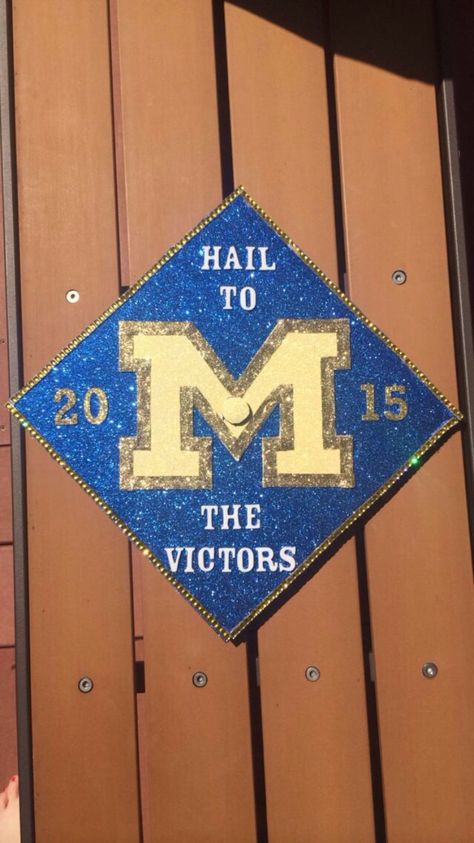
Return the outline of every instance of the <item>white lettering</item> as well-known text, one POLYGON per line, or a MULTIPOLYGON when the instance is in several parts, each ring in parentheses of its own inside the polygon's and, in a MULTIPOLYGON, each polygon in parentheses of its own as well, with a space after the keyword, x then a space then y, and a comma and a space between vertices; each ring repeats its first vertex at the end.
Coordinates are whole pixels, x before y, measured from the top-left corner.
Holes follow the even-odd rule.
POLYGON ((259 250, 261 258, 261 264, 260 269, 263 271, 276 270, 276 264, 274 261, 270 266, 267 262, 268 247, 264 247, 259 247, 259 250))
POLYGON ((261 527, 261 521, 259 517, 257 517, 261 512, 261 508, 260 504, 245 504, 245 508, 247 517, 245 528, 253 530, 261 527))
POLYGON ((224 560, 222 571, 224 573, 231 573, 230 564, 230 560, 235 558, 235 548, 229 547, 222 547, 218 549, 218 554, 219 558, 224 560))
POLYGON ((224 266, 224 270, 234 269, 239 270, 237 269, 242 269, 238 256, 237 251, 235 246, 231 246, 228 251, 227 258, 224 266))
POLYGON ((279 567, 280 571, 290 572, 294 570, 296 566, 295 553, 296 555, 296 547, 289 547, 282 547, 280 550, 280 563, 279 567))
POLYGON ((174 548, 165 548, 166 553, 169 567, 172 572, 175 573, 177 572, 181 556, 183 551, 183 547, 178 547, 174 548))
POLYGON ((221 529, 224 530, 230 529, 239 530, 241 527, 239 518, 240 504, 225 505, 227 504, 221 506, 222 512, 222 518, 221 529))
POLYGON ((268 569, 274 572, 278 570, 278 563, 274 561, 274 552, 272 548, 266 547, 256 547, 257 557, 257 572, 265 572, 265 565, 268 565, 268 569))
POLYGON ((208 572, 214 569, 215 547, 203 547, 198 550, 197 558, 198 566, 203 572, 208 572), (207 565, 204 558, 207 554, 208 560, 207 565))
POLYGON ((205 522, 204 529, 209 530, 221 529, 225 530, 230 529, 248 529, 253 530, 261 528, 261 520, 259 516, 261 512, 261 504, 238 504, 225 504, 221 505, 211 504, 202 505, 200 509, 201 516, 205 516, 205 522), (245 519, 245 523, 241 522, 241 517, 245 519), (245 516, 242 511, 245 510, 245 516))
POLYGON ((216 270, 220 270, 220 264, 219 260, 220 256, 221 246, 217 246, 213 247, 209 246, 203 246, 203 253, 204 251, 202 269, 205 270, 210 270, 210 263, 212 260, 212 269, 216 270), (211 254, 211 249, 213 250, 211 254))
POLYGON ((237 555, 237 567, 242 573, 246 573, 252 570, 254 566, 254 554, 252 549, 247 547, 243 547, 238 550, 237 555), (245 556, 247 557, 247 561, 245 561, 245 556))
POLYGON ((168 565, 171 572, 177 574, 179 569, 192 574, 202 572, 207 574, 214 570, 219 559, 221 573, 228 574, 236 570, 244 575, 254 570, 258 573, 273 572, 292 572, 296 566, 296 547, 284 546, 276 550, 270 547, 222 547, 204 546, 199 548, 193 547, 183 547, 165 548, 168 565))
POLYGON ((209 530, 214 530, 213 516, 217 514, 218 510, 218 505, 201 505, 201 515, 206 515, 206 523, 204 529, 209 530))
POLYGON ((194 573, 194 569, 193 565, 194 561, 194 555, 195 547, 185 547, 186 555, 186 560, 185 573, 194 573))
POLYGON ((255 270, 268 271, 277 269, 275 261, 271 262, 271 259, 268 254, 269 246, 245 246, 245 254, 241 247, 239 255, 238 248, 234 245, 229 246, 225 254, 225 261, 222 254, 223 263, 221 266, 221 258, 222 246, 214 246, 206 245, 202 247, 203 260, 201 269, 206 270, 242 270, 251 271, 255 270), (255 260, 255 254, 257 248, 258 255, 257 266, 255 260))
POLYGON ((246 248, 247 256, 246 269, 249 270, 254 270, 255 268, 253 262, 253 255, 255 250, 255 246, 247 246, 246 248))
POLYGON ((219 288, 220 295, 224 295, 224 310, 232 310, 232 302, 237 293, 237 287, 230 285, 221 285, 219 288))
POLYGON ((255 289, 249 286, 246 286, 240 291, 239 300, 241 308, 246 311, 251 311, 255 309, 256 305, 256 293, 255 289))

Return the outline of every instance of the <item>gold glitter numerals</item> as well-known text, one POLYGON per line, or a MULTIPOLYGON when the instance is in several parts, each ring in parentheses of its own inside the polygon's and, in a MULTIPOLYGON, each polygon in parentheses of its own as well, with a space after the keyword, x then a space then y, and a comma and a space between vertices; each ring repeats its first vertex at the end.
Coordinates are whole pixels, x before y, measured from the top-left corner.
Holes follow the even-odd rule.
MULTIPOLYGON (((99 425, 103 423, 107 417, 109 407, 107 395, 100 387, 91 387, 85 393, 82 405, 84 416, 88 423, 95 425, 99 425)), ((78 424, 78 412, 71 412, 77 404, 78 399, 74 390, 70 388, 60 388, 55 391, 54 400, 57 404, 64 400, 64 402, 59 408, 54 417, 56 426, 74 425, 78 424)))
MULTIPOLYGON (((385 408, 383 412, 384 417, 391 421, 401 421, 408 415, 408 403, 403 396, 407 393, 405 385, 394 384, 385 387, 385 408)), ((366 402, 366 409, 361 418, 365 421, 379 421, 380 415, 376 412, 375 403, 375 385, 371 383, 365 383, 360 386, 361 391, 365 392, 366 402)))
POLYGON ((72 425, 76 425, 78 422, 78 414, 74 413, 67 415, 72 408, 76 405, 77 399, 74 390, 67 388, 61 388, 56 390, 54 398, 55 402, 60 402, 63 398, 66 399, 62 406, 58 410, 55 415, 55 423, 57 426, 72 425))

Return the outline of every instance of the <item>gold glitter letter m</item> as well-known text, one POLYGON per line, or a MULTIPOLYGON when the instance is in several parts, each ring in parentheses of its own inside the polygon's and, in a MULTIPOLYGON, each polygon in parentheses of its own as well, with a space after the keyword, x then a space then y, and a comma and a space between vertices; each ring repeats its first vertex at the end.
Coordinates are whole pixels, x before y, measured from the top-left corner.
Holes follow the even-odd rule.
POLYGON ((241 376, 235 380, 202 334, 191 322, 120 322, 119 342, 121 370, 137 372, 137 435, 120 439, 120 484, 122 489, 212 488, 212 437, 193 435, 193 407, 197 408, 235 460, 239 460, 276 403, 280 408, 280 432, 278 436, 262 438, 262 482, 264 486, 326 486, 349 487, 354 485, 351 435, 335 435, 334 368, 350 368, 349 319, 307 320, 286 319, 279 321, 241 376))

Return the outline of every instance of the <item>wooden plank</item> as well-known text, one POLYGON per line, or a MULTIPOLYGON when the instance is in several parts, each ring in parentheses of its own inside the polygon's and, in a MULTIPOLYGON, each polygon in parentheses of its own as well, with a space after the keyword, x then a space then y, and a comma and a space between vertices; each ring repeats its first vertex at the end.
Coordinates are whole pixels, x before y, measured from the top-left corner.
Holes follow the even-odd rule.
POLYGON ((235 184, 242 182, 250 193, 294 240, 336 283, 338 278, 335 235, 324 57, 319 45, 323 39, 320 4, 303 0, 290 9, 278 3, 279 24, 271 22, 271 11, 267 6, 260 16, 226 2, 226 21, 234 167, 235 184))
MULTIPOLYGON (((4 258, 3 221, 3 204, 0 198, 0 230, 2 233, 0 237, 0 446, 10 443, 10 421, 9 414, 4 404, 9 396, 8 354, 7 335, 6 302, 5 269, 4 258)), ((2 173, 0 170, 0 197, 3 197, 3 184, 2 173)))
POLYGON ((0 446, 0 544, 7 544, 12 542, 13 527, 12 524, 12 502, 11 479, 11 450, 10 446, 0 446))
MULTIPOLYGON (((367 526, 366 537, 388 839, 392 841, 472 840, 472 751, 470 743, 469 700, 472 696, 472 671, 466 670, 472 650, 470 553, 459 433, 445 445, 367 526), (425 661, 437 662, 440 674, 430 682, 420 670, 425 661)), ((457 399, 435 97, 436 49, 430 4, 380 4, 374 1, 356 6, 348 2, 336 2, 334 20, 337 90, 350 292, 354 301, 382 328, 453 401, 457 399), (400 267, 408 274, 403 287, 391 283, 392 272, 400 267)))
MULTIPOLYGON (((372 802, 355 551, 352 541, 327 563, 326 567, 264 625, 259 635, 260 667, 269 837, 273 843, 290 841, 373 840, 372 802), (320 682, 310 683, 305 679, 305 667, 314 664, 322 670, 320 682)), ((274 11, 266 4, 262 17, 228 3, 226 9, 233 152, 236 182, 243 182, 259 203, 334 280, 338 278, 336 249, 324 53, 319 45, 323 38, 320 4, 304 2, 296 4, 280 4, 274 11), (267 18, 275 11, 280 15, 278 25, 267 18)))
POLYGON ((6 331, 2 331, 0 324, 0 446, 7 445, 10 441, 10 420, 8 412, 5 406, 5 402, 9 396, 8 375, 8 362, 6 338, 6 331))
POLYGON ((1 713, 0 722, 0 790, 3 790, 11 776, 17 773, 18 768, 17 757, 16 734, 15 673, 15 647, 0 649, 0 709, 1 713))
POLYGON ((15 641, 14 620, 13 567, 13 550, 11 545, 0 546, 0 646, 13 645, 15 641))
MULTIPOLYGON (((156 842, 177 840, 242 842, 255 840, 251 749, 245 648, 224 644, 199 616, 140 554, 143 581, 142 600, 146 693, 140 697, 141 769, 145 840, 156 842), (204 689, 193 687, 192 676, 198 669, 207 673, 210 681, 204 689)), ((124 168, 123 215, 126 219, 131 278, 135 278, 152 265, 166 248, 180 237, 220 201, 220 167, 211 0, 168 0, 159 4, 121 0, 116 5, 119 54, 113 64, 120 67, 122 136, 124 168)))
POLYGON ((133 594, 134 631, 134 637, 139 639, 143 638, 143 594, 142 569, 143 561, 141 552, 134 544, 131 548, 132 562, 133 594))
POLYGON ((212 20, 212 3, 208 0, 166 0, 158 5, 145 0, 132 4, 127 0, 115 0, 118 19, 119 51, 113 66, 119 66, 122 83, 121 116, 123 138, 117 137, 117 145, 123 144, 125 174, 122 201, 126 202, 130 279, 134 281, 150 268, 169 246, 177 241, 220 201, 219 148, 212 20))
MULTIPOLYGON (((27 442, 28 523, 33 739, 37 842, 114 840, 129 843, 139 840, 139 824, 129 564, 126 541, 98 508, 33 440, 27 442), (93 678, 94 688, 90 694, 80 694, 77 682, 85 673, 93 678)), ((14 4, 15 87, 24 357, 26 378, 32 375, 114 299, 117 293, 117 253, 107 15, 106 3, 90 1, 63 4, 57 0, 29 0, 14 4), (79 290, 80 302, 71 306, 64 296, 70 287, 79 290)))

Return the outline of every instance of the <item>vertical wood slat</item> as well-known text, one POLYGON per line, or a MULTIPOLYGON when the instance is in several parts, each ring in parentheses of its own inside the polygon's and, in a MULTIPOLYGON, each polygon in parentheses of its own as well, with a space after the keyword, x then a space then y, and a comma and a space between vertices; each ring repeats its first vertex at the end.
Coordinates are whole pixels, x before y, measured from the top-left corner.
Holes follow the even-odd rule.
MULTIPOLYGON (((15 767, 20 776, 20 797, 21 805, 20 820, 22 840, 27 843, 34 835, 31 722, 29 659, 29 634, 27 588, 27 563, 25 550, 26 534, 26 503, 23 496, 25 455, 23 431, 10 423, 8 430, 12 456, 11 484, 14 498, 13 551, 13 575, 14 583, 16 703, 14 715, 8 723, 15 744, 13 757, 16 761, 15 767)), ((19 305, 18 240, 16 205, 14 126, 12 4, 4 0, 0 5, 0 103, 2 186, 2 268, 4 275, 6 312, 8 321, 8 361, 9 391, 16 391, 19 387, 22 356, 19 335, 20 310, 19 305)))
MULTIPOLYGON (((356 563, 354 542, 349 543, 297 594, 264 625, 259 633, 260 668, 269 838, 273 843, 308 843, 315 840, 369 843, 373 838, 372 801, 356 563), (307 682, 304 669, 313 663, 321 669, 321 679, 316 683, 307 682)), ((302 2, 294 5, 274 4, 281 17, 279 26, 269 20, 273 10, 266 4, 260 16, 226 2, 226 23, 235 183, 242 182, 261 205, 334 280, 338 278, 324 51, 320 4, 302 2)))
POLYGON ((474 20, 467 2, 456 7, 456 14, 452 14, 451 4, 445 0, 440 0, 435 4, 437 37, 439 42, 441 77, 437 96, 447 236, 449 266, 451 282, 455 348, 457 362, 458 384, 465 420, 462 436, 466 478, 466 493, 472 537, 474 533, 474 366, 474 342, 473 303, 469 273, 471 243, 466 233, 470 226, 470 213, 474 197, 474 165, 469 154, 464 153, 472 147, 467 138, 473 135, 474 123, 470 106, 471 86, 474 70, 474 56, 471 49, 474 20))
MULTIPOLYGON (((9 414, 4 404, 9 395, 8 380, 8 356, 6 306, 6 293, 4 267, 3 208, 3 191, 2 174, 0 173, 0 237, 0 544, 7 544, 12 542, 13 531, 12 518, 11 462, 10 433, 10 425, 9 414)), ((12 592, 5 610, 8 614, 13 600, 12 592)), ((0 612, 4 605, 0 602, 0 612)), ((3 593, 6 598, 5 589, 3 593)))
MULTIPOLYGON (((472 672, 468 670, 471 636, 471 587, 469 543, 461 450, 457 433, 382 510, 365 529, 375 656, 387 827, 390 843, 456 840, 462 843, 472 840, 472 756, 469 725, 469 698, 472 693, 472 672), (432 681, 425 679, 420 670, 425 661, 437 662, 440 674, 432 681)), ((368 1, 361 7, 340 0, 333 4, 337 90, 350 296, 417 364, 452 400, 457 400, 435 100, 435 43, 430 4, 380 4, 368 1), (399 267, 408 272, 405 286, 395 287, 390 274, 399 267)))
MULTIPOLYGON (((113 840, 128 843, 139 840, 130 585, 127 546, 117 529, 75 483, 51 459, 36 442, 27 441, 27 460, 33 741, 37 843, 113 840), (77 681, 84 673, 93 677, 94 689, 88 696, 78 692, 77 681)), ((68 3, 28 1, 15 3, 13 11, 22 310, 25 376, 29 378, 113 300, 117 292, 117 255, 107 18, 105 2, 68 3), (64 296, 69 287, 80 290, 80 303, 70 306, 64 296)))
POLYGON ((0 647, 9 646, 13 646, 15 641, 14 624, 14 615, 13 608, 14 604, 13 585, 13 550, 11 545, 0 546, 0 647))
POLYGON ((5 402, 9 396, 8 377, 8 354, 7 331, 6 304, 5 266, 4 243, 3 197, 3 182, 2 173, 0 169, 0 211, 0 323, 0 447, 10 443, 10 423, 9 414, 5 406, 5 402))
POLYGON ((10 446, 0 446, 0 544, 11 544, 13 535, 12 512, 11 466, 11 450, 10 446))
MULTIPOLYGON (((182 840, 251 843, 255 836, 249 708, 245 650, 223 642, 146 559, 138 555, 142 581, 142 602, 146 693, 140 696, 141 775, 144 810, 144 839, 153 843, 182 840), (209 676, 208 686, 199 690, 192 685, 192 674, 200 669, 209 676)), ((159 4, 119 0, 111 6, 117 28, 119 53, 113 64, 120 67, 122 137, 116 140, 123 145, 124 180, 122 218, 126 220, 131 279, 136 279, 158 259, 162 253, 220 201, 220 163, 211 0, 167 0, 159 4)))
POLYGON ((16 738, 15 677, 15 647, 0 648, 0 709, 1 713, 0 724, 0 791, 5 788, 10 777, 18 772, 16 738))
POLYGON ((13 534, 12 513, 10 426, 9 414, 5 406, 9 393, 5 263, 3 199, 3 174, 0 170, 0 713, 0 790, 4 789, 10 777, 18 771, 16 728, 16 701, 15 684, 16 674, 15 655, 13 549, 11 543, 13 534))

